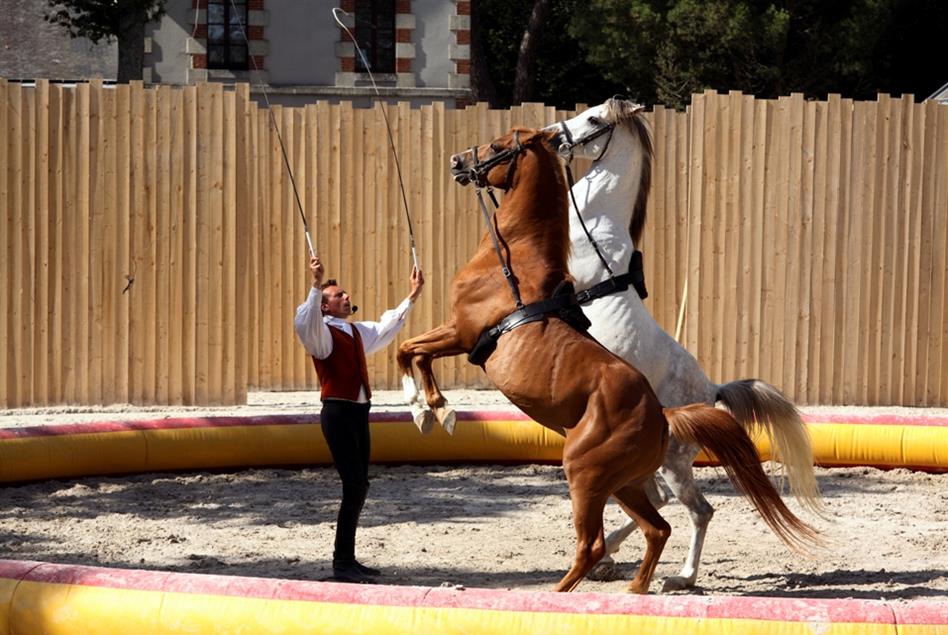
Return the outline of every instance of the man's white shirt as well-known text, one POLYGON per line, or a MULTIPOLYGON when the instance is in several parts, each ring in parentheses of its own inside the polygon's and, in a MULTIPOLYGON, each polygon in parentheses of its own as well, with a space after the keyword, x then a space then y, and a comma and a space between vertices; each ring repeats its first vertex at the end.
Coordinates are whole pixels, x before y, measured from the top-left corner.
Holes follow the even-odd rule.
MULTIPOLYGON (((344 331, 347 335, 352 336, 352 328, 358 328, 366 356, 378 351, 389 344, 403 325, 413 303, 406 297, 396 308, 384 312, 378 321, 362 321, 351 323, 346 320, 322 314, 320 306, 323 294, 319 288, 312 287, 306 301, 297 308, 294 323, 295 330, 306 351, 317 359, 326 359, 332 353, 333 347, 332 335, 329 330, 330 325, 344 331)), ((360 388, 359 403, 367 402, 364 387, 360 388)))

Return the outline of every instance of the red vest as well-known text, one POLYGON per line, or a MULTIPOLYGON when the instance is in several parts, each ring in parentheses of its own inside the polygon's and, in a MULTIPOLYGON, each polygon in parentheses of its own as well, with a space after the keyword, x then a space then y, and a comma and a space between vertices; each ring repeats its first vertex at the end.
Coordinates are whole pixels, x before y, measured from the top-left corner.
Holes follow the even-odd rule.
POLYGON ((372 397, 367 372, 364 349, 358 329, 352 324, 353 338, 339 328, 328 326, 334 343, 331 354, 325 359, 312 358, 321 386, 320 400, 335 398, 352 401, 358 401, 360 389, 364 385, 366 400, 372 397))

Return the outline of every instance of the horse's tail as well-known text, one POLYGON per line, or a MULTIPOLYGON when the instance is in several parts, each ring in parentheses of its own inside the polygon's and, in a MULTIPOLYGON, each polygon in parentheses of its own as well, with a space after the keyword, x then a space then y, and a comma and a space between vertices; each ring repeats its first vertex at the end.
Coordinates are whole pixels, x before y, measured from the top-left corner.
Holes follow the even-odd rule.
POLYGON ((745 430, 729 412, 703 404, 694 404, 677 408, 668 408, 664 410, 672 434, 680 441, 701 446, 712 453, 722 465, 735 488, 749 499, 767 525, 792 550, 806 553, 822 543, 817 531, 796 516, 788 509, 771 481, 763 469, 755 446, 745 430))
POLYGON ((810 439, 796 406, 778 390, 765 382, 754 379, 744 379, 718 386, 716 398, 752 436, 758 433, 766 435, 770 444, 772 461, 779 461, 784 467, 791 493, 803 507, 816 514, 823 515, 823 505, 813 466, 813 455, 810 439))

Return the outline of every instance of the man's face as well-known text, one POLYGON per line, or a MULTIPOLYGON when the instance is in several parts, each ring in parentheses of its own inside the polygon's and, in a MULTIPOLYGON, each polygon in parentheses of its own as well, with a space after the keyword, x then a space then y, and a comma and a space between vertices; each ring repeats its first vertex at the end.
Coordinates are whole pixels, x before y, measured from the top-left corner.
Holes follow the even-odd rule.
POLYGON ((349 317, 352 313, 350 297, 340 286, 334 285, 325 288, 322 292, 322 298, 321 309, 324 314, 344 319, 349 317))

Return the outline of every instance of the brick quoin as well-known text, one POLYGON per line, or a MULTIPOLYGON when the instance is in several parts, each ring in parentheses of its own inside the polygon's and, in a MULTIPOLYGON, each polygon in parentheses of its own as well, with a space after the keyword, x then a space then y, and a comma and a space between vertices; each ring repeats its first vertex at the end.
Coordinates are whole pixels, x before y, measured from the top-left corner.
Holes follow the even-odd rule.
POLYGON ((395 13, 401 13, 406 14, 411 13, 411 0, 396 0, 395 7, 395 13))
POLYGON ((455 31, 456 39, 456 43, 460 45, 465 45, 470 44, 470 31, 466 30, 455 31))
POLYGON ((197 39, 207 39, 207 24, 200 24, 195 27, 193 37, 197 39))
POLYGON ((198 69, 202 69, 207 68, 207 58, 205 54, 195 54, 191 56, 192 58, 192 68, 198 69))
POLYGON ((248 10, 263 10, 264 0, 248 0, 247 3, 248 10))
POLYGON ((470 60, 456 60, 456 72, 459 74, 470 74, 470 60))
POLYGON ((355 10, 355 0, 342 0, 340 4, 341 4, 341 9, 349 13, 354 12, 355 10))
POLYGON ((264 39, 264 27, 260 26, 248 26, 246 29, 248 39, 253 40, 260 40, 264 39))
POLYGON ((401 43, 410 43, 412 40, 412 29, 396 29, 396 42, 401 43))
POLYGON ((344 57, 340 59, 340 67, 342 72, 355 72, 356 66, 354 57, 344 57))
POLYGON ((456 6, 456 11, 457 15, 470 15, 470 1, 459 1, 456 6))
POLYGON ((249 65, 248 67, 252 70, 262 70, 265 68, 264 64, 265 60, 265 56, 251 56, 249 61, 249 65))
POLYGON ((412 59, 406 58, 398 58, 396 61, 396 73, 410 73, 412 70, 411 66, 412 64, 412 59))

